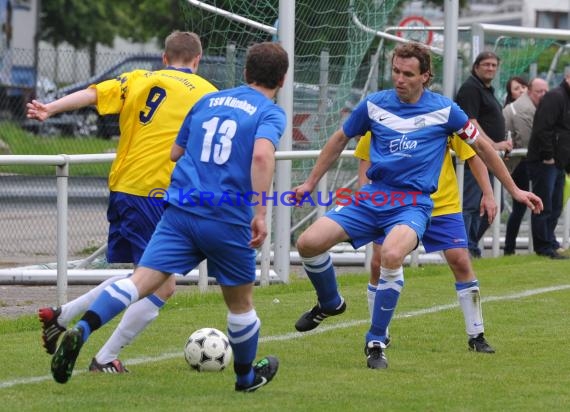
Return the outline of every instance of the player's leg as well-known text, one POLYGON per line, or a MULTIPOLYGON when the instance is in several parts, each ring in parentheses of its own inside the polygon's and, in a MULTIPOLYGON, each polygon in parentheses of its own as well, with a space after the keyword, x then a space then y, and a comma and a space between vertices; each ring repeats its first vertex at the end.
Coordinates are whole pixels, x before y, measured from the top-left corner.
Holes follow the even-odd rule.
POLYGON ((408 225, 398 224, 390 230, 382 246, 381 259, 382 263, 379 282, 375 298, 373 315, 370 328, 365 338, 365 352, 367 356, 367 367, 374 369, 382 369, 387 367, 387 361, 383 352, 385 348, 389 325, 395 311, 404 282, 403 263, 405 256, 418 246, 418 233, 408 225))
POLYGON ((236 376, 235 391, 252 392, 270 382, 278 371, 278 359, 272 356, 266 356, 253 365, 257 355, 260 326, 261 322, 254 307, 253 300, 254 283, 256 275, 255 250, 250 247, 251 229, 247 227, 203 219, 195 224, 200 228, 195 231, 200 237, 199 244, 207 260, 209 276, 214 276, 221 287, 225 303, 228 309, 227 322, 227 332, 234 356, 234 369, 236 376), (224 233, 224 237, 220 237, 219 233, 224 233))
POLYGON ((355 249, 368 243, 378 237, 381 233, 377 225, 376 206, 369 201, 365 202, 353 200, 346 206, 339 206, 329 211, 325 216, 320 218, 301 234, 297 242, 297 248, 301 257, 305 271, 316 291, 317 297, 317 304, 310 310, 304 313, 294 325, 297 330, 303 332, 316 328, 325 318, 343 313, 346 309, 346 305, 338 290, 335 272, 328 249, 340 242, 349 240, 355 249))
POLYGON ((367 299, 370 316, 372 318, 375 297, 378 284, 380 276, 382 243, 377 243, 379 242, 375 241, 373 243, 371 263, 369 280, 367 290, 367 299))
POLYGON ((64 332, 71 321, 78 316, 86 311, 89 306, 106 287, 118 280, 127 277, 124 275, 120 275, 109 278, 94 288, 70 302, 64 304, 60 307, 48 307, 40 308, 38 312, 39 319, 42 324, 42 342, 45 349, 48 354, 53 354, 56 349, 59 336, 64 332))
POLYGON ((108 286, 98 297, 74 328, 69 330, 64 336, 52 359, 52 374, 57 382, 64 383, 71 377, 74 365, 82 345, 93 331, 99 328, 141 297, 145 297, 157 290, 168 278, 170 273, 186 273, 198 264, 203 257, 192 255, 193 250, 187 241, 188 226, 192 219, 188 218, 188 214, 176 208, 169 208, 165 213, 142 258, 139 266, 131 277, 120 280, 108 286))
POLYGON ((464 316, 469 348, 478 352, 493 353, 494 351, 484 338, 484 329, 479 284, 473 269, 468 251, 462 213, 454 213, 433 217, 430 225, 424 234, 422 241, 427 253, 443 250, 449 266, 455 278, 455 287, 459 304, 464 316))
POLYGON ((155 270, 140 266, 135 271, 132 277, 119 280, 106 288, 99 296, 75 326, 64 334, 61 342, 52 359, 51 368, 54 379, 59 383, 66 383, 72 375, 73 369, 81 348, 92 332, 98 329, 116 316, 128 306, 138 300, 140 296, 144 297, 153 292, 167 279, 168 275, 155 270))
MULTIPOLYGON (((380 276, 381 264, 381 256, 382 244, 385 237, 383 236, 373 242, 370 275, 367 287, 367 300, 370 317, 372 319, 374 308, 374 303, 378 286, 380 276)), ((388 347, 391 340, 388 329, 387 328, 385 343, 386 347, 388 347)))
MULTIPOLYGON (((147 197, 134 196, 118 192, 113 192, 110 197, 110 204, 107 215, 110 224, 108 242, 107 260, 111 263, 126 263, 131 262, 138 265, 162 215, 164 210, 163 204, 149 201, 147 197)), ((110 338, 94 358, 89 369, 93 371, 102 371, 112 373, 117 373, 126 371, 122 364, 117 358, 122 347, 128 344, 149 324, 157 317, 160 309, 168 298, 174 293, 175 283, 174 277, 169 277, 169 281, 165 282, 156 292, 128 307, 121 321, 110 338)))
POLYGON ((320 218, 304 232, 300 236, 297 242, 297 248, 302 260, 304 270, 314 287, 317 295, 317 304, 309 311, 304 313, 294 325, 297 330, 303 332, 316 328, 326 317, 340 314, 345 311, 346 305, 338 290, 335 272, 330 254, 328 250, 333 246, 340 242, 348 239, 346 232, 337 222, 326 216, 320 218))
POLYGON ((466 332, 469 338, 468 343, 470 350, 485 353, 494 353, 495 351, 488 343, 484 336, 484 323, 483 321, 479 283, 472 269, 468 251, 464 248, 449 249, 444 252, 446 259, 456 279, 455 286, 459 304, 463 313, 465 322, 466 332))
POLYGON ((122 348, 128 345, 151 323, 158 317, 159 311, 168 299, 174 294, 176 285, 176 280, 175 276, 170 276, 167 281, 163 284, 152 294, 136 302, 127 308, 119 324, 111 336, 106 342, 93 359, 89 369, 90 371, 99 372, 118 373, 127 372, 122 363, 118 358, 122 348))

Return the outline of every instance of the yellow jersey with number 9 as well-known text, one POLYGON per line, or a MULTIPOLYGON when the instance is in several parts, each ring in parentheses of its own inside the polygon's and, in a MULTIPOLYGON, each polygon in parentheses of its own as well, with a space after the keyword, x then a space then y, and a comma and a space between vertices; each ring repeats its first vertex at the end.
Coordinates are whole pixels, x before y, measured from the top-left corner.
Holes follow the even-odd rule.
POLYGON ((97 90, 97 109, 100 115, 119 114, 120 135, 115 159, 111 167, 109 178, 109 190, 117 192, 121 192, 139 196, 148 196, 150 191, 158 188, 167 190, 174 164, 170 159, 170 151, 180 128, 188 112, 201 97, 217 90, 211 83, 186 69, 168 68, 156 71, 137 70, 123 74, 114 79, 90 86, 97 90))

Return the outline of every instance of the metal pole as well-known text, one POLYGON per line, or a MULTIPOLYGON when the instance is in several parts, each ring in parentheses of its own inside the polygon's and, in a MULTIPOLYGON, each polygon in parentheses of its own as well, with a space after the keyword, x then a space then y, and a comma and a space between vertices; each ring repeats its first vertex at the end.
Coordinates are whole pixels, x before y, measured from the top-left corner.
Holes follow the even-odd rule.
MULTIPOLYGON (((260 286, 265 286, 269 285, 269 278, 271 255, 271 244, 272 222, 273 202, 267 200, 266 209, 266 218, 267 232, 268 234, 261 248, 260 271, 260 286)), ((273 191, 273 183, 271 186, 270 193, 274 192, 273 191)))
POLYGON ((57 260, 57 302, 59 307, 67 302, 67 264, 68 256, 67 252, 68 246, 68 229, 67 225, 68 207, 68 188, 69 166, 66 155, 62 155, 66 160, 65 164, 56 166, 57 194, 57 244, 56 248, 57 260))
POLYGON ((564 222, 563 227, 562 225, 564 231, 562 235, 562 247, 566 249, 570 246, 570 240, 569 242, 570 234, 570 200, 569 198, 566 202, 566 206, 564 209, 564 222))
POLYGON ((322 195, 322 204, 317 204, 317 219, 325 215, 327 210, 327 206, 323 206, 330 200, 328 196, 327 179, 327 173, 321 179, 317 185, 317 196, 322 195))
MULTIPOLYGON (((444 53, 443 58, 444 62, 443 73, 443 94, 452 99, 454 98, 456 86, 455 82, 457 78, 457 56, 458 34, 458 17, 459 11, 458 0, 446 0, 444 4, 445 21, 444 24, 444 53)), ((464 162, 456 158, 456 177, 459 189, 460 204, 462 205, 463 201, 463 196, 464 162)))
POLYGON ((456 69, 457 56, 458 34, 458 13, 459 9, 458 0, 445 0, 444 7, 445 18, 444 33, 444 49, 443 86, 443 94, 449 98, 453 98, 455 89, 456 69))
POLYGON ((326 120, 327 114, 328 89, 329 83, 329 65, 330 56, 328 50, 322 50, 320 56, 320 63, 319 86, 319 94, 318 115, 319 141, 323 141, 328 137, 327 134, 326 120))
POLYGON ((231 88, 236 86, 236 48, 235 44, 228 43, 226 47, 226 75, 225 84, 226 88, 231 88))
POLYGON ((208 286, 208 279, 207 264, 207 260, 202 260, 204 261, 201 261, 198 267, 198 287, 200 292, 204 292, 207 290, 208 286))
MULTIPOLYGON (((287 126, 280 144, 280 150, 288 151, 292 149, 293 90, 294 66, 295 1, 280 0, 279 5, 279 18, 278 37, 281 44, 289 55, 289 69, 283 86, 278 95, 278 103, 284 110, 287 116, 287 126)), ((276 221, 274 251, 274 270, 283 282, 288 282, 290 262, 290 241, 291 207, 278 204, 275 208, 275 217, 276 221)), ((275 178, 275 186, 278 194, 290 190, 291 184, 291 168, 293 163, 289 160, 277 162, 275 178)))

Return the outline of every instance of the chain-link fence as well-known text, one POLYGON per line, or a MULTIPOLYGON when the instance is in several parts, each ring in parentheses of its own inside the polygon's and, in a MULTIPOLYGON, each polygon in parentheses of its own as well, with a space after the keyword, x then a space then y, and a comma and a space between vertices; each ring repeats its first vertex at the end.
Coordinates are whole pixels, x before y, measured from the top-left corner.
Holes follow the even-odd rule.
MULTIPOLYGON (((101 117, 92 109, 57 116, 43 123, 25 119, 25 105, 32 97, 44 102, 50 101, 91 84, 137 68, 155 69, 163 66, 160 54, 153 55, 101 54, 96 55, 96 77, 90 76, 89 56, 86 52, 62 51, 43 49, 39 51, 38 77, 35 76, 34 57, 32 51, 15 49, 10 51, 9 66, 5 58, 3 68, 11 66, 9 75, 3 74, 0 84, 0 154, 43 155, 115 152, 117 141, 112 137, 118 135, 117 117, 113 116, 101 117)), ((54 166, 22 165, 0 166, 0 266, 10 266, 22 264, 55 262, 56 258, 56 171, 54 166)), ((105 243, 107 234, 106 207, 108 195, 107 181, 109 162, 100 164, 74 165, 70 167, 69 192, 69 253, 71 258, 87 255, 105 243)))

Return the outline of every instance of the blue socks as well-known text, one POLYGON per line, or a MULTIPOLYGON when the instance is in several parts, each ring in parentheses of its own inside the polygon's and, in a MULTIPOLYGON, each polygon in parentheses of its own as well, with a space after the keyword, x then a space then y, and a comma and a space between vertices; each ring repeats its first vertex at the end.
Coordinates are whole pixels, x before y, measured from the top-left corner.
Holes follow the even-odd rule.
POLYGON ((83 329, 83 341, 85 342, 91 333, 112 319, 132 303, 138 300, 138 291, 134 283, 128 278, 124 278, 106 287, 89 308, 77 325, 83 329))
POLYGON ((310 258, 302 258, 302 260, 305 271, 316 290, 318 301, 323 309, 331 311, 335 310, 341 304, 342 300, 338 290, 335 272, 329 252, 310 258))
POLYGON ((382 267, 379 283, 374 302, 374 307, 371 326, 369 331, 366 335, 366 342, 373 340, 384 342, 387 335, 387 330, 396 308, 401 291, 404 285, 403 268, 389 269, 382 267))
POLYGON ((253 308, 250 312, 239 314, 229 313, 227 318, 228 336, 233 351, 234 361, 234 369, 236 373, 237 380, 237 384, 243 386, 249 386, 253 383, 254 377, 254 372, 251 366, 256 356, 261 322, 257 316, 256 312, 253 308))

